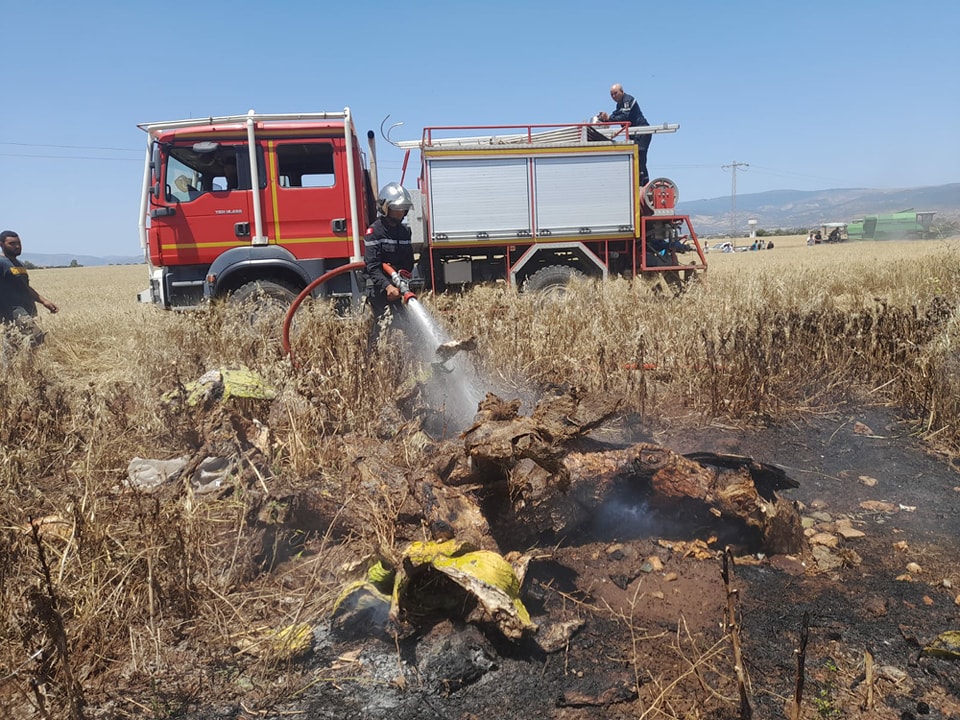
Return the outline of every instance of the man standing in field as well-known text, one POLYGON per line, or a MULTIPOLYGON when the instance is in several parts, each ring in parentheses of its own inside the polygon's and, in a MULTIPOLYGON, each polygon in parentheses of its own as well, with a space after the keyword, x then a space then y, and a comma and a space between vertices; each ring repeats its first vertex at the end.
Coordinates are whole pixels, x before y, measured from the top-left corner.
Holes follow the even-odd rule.
MULTIPOLYGON (((649 125, 634 97, 624 92, 621 83, 613 84, 610 90, 611 98, 617 103, 614 112, 609 115, 602 111, 597 115, 601 122, 629 122, 631 127, 645 126, 649 125)), ((640 176, 639 183, 641 187, 645 186, 649 180, 647 165, 647 156, 652 134, 636 135, 633 141, 638 145, 639 154, 640 176)))
POLYGON ((28 271, 18 259, 22 251, 21 239, 16 232, 5 230, 0 235, 0 248, 3 252, 0 256, 0 321, 14 324, 23 335, 30 338, 31 344, 36 345, 42 342, 44 334, 37 325, 34 319, 37 314, 36 303, 42 304, 51 314, 59 311, 58 306, 40 295, 29 283, 28 271))

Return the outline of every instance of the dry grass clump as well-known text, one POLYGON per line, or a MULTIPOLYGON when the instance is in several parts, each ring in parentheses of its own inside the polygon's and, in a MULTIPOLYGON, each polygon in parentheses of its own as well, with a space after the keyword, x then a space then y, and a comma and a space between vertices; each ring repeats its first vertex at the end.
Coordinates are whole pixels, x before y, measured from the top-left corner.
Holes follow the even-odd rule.
MULTIPOLYGON (((298 312, 292 335, 294 365, 277 342, 282 315, 216 308, 194 313, 165 313, 133 301, 146 278, 142 266, 37 271, 30 279, 63 310, 41 319, 49 338, 39 349, 7 353, 0 382, 0 709, 7 717, 79 717, 84 703, 109 697, 122 717, 140 711, 159 718, 222 690, 279 693, 293 690, 256 680, 278 662, 275 654, 254 651, 265 644, 263 630, 318 619, 336 595, 342 569, 362 553, 392 545, 391 522, 404 498, 378 504, 376 487, 348 486, 353 458, 343 456, 338 439, 348 435, 391 440, 404 420, 397 401, 430 367, 403 351, 403 341, 387 343, 368 356, 366 316, 338 314, 321 301, 298 312), (198 498, 186 482, 151 496, 123 484, 130 459, 201 455, 224 432, 243 458, 234 492, 198 498), (184 408, 163 400, 211 369, 243 365, 252 369, 277 391, 277 400, 184 408), (353 501, 371 520, 367 538, 340 537, 333 527, 279 527, 297 511, 291 497, 305 488, 335 505, 353 501), (267 442, 244 446, 243 431, 264 426, 267 442), (139 689, 134 699, 116 690, 125 685, 139 689)), ((678 299, 657 298, 641 281, 583 282, 558 299, 523 295, 501 285, 421 300, 454 338, 477 337, 472 363, 483 390, 531 399, 550 384, 613 393, 649 423, 723 419, 777 421, 859 396, 904 407, 927 435, 951 450, 960 445, 960 371, 957 306, 960 295, 960 258, 948 243, 854 244, 713 256, 707 276, 678 299)), ((403 462, 413 468, 424 460, 422 444, 403 445, 403 462)))

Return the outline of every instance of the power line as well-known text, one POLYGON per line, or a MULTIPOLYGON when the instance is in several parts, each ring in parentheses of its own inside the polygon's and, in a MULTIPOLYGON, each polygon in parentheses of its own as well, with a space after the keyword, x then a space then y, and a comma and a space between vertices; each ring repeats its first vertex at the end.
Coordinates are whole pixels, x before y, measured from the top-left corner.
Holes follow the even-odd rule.
POLYGON ((0 142, 0 145, 6 145, 23 147, 48 148, 86 150, 100 150, 122 152, 136 152, 142 155, 143 149, 120 148, 95 146, 71 145, 64 145, 42 144, 18 142, 0 142))
POLYGON ((763 175, 769 175, 778 177, 797 178, 830 182, 844 182, 844 180, 825 176, 808 174, 773 168, 769 168, 762 166, 751 165, 753 171, 763 175))
POLYGON ((738 167, 749 167, 749 163, 743 163, 734 161, 730 164, 721 166, 721 169, 732 169, 731 209, 731 237, 735 239, 738 235, 737 230, 736 201, 736 175, 738 167))
POLYGON ((0 152, 0 156, 35 159, 79 160, 111 161, 130 162, 139 162, 142 164, 142 159, 132 158, 110 157, 81 156, 75 155, 50 155, 32 154, 10 153, 4 153, 0 152))

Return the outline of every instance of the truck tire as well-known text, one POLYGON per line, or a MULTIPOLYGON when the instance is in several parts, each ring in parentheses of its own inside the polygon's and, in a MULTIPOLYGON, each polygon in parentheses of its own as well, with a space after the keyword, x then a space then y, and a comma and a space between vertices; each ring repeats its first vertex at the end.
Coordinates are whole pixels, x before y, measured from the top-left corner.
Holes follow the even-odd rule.
POLYGON ((232 303, 240 304, 252 300, 263 300, 273 304, 288 306, 295 300, 300 292, 279 281, 273 280, 258 280, 249 282, 241 286, 229 296, 232 303))
MULTIPOLYGON (((282 281, 274 280, 258 280, 244 283, 227 297, 227 304, 238 313, 237 317, 243 325, 249 326, 259 336, 268 342, 281 342, 284 317, 299 293, 282 281)), ((233 328, 233 325, 228 323, 228 327, 233 328)))
POLYGON ((587 276, 581 271, 570 266, 552 265, 540 269, 527 278, 522 287, 523 292, 541 292, 546 291, 551 293, 560 294, 566 291, 566 287, 572 280, 585 278, 587 276))

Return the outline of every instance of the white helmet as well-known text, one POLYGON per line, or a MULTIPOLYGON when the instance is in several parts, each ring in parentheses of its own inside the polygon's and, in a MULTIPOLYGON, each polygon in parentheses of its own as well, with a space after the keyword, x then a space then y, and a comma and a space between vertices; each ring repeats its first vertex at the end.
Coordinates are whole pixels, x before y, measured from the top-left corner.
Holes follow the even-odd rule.
POLYGON ((388 215, 389 210, 400 210, 409 211, 413 206, 413 201, 409 192, 398 183, 392 182, 384 186, 380 191, 378 199, 377 206, 379 213, 384 216, 388 215))

